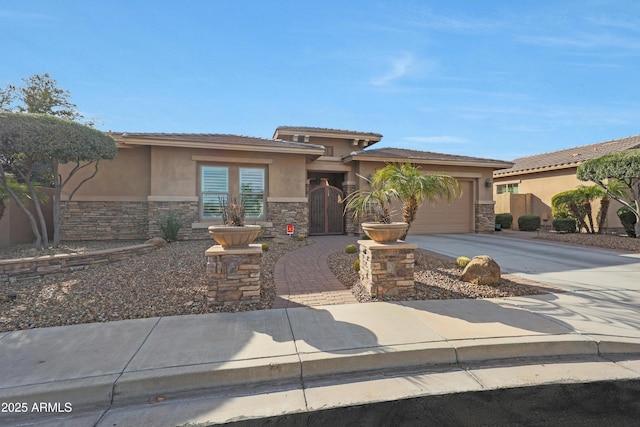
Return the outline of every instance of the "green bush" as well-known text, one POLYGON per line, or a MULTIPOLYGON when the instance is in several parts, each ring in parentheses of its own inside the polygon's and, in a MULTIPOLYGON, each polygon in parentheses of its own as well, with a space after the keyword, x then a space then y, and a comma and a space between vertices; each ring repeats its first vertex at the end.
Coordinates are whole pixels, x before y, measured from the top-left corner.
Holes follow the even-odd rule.
POLYGON ((539 216, 535 215, 523 215, 518 218, 518 224, 519 230, 524 231, 535 231, 540 228, 541 220, 539 216))
POLYGON ((266 252, 267 251, 269 250, 269 245, 266 243, 262 243, 261 246, 262 246, 262 250, 266 252))
POLYGON ((355 244, 351 244, 345 247, 345 253, 349 254, 353 254, 358 252, 358 249, 356 245, 355 244))
POLYGON ((462 256, 456 259, 456 264, 461 268, 465 268, 470 261, 470 258, 462 256))
POLYGON ((617 214, 628 236, 634 238, 636 237, 635 231, 634 227, 636 223, 636 216, 628 207, 624 206, 617 210, 617 214))
POLYGON ((512 214, 508 213, 502 213, 500 214, 496 214, 495 217, 495 223, 500 225, 502 229, 510 229, 512 226, 513 218, 512 214))
POLYGON ((360 260, 358 259, 356 260, 355 260, 353 265, 354 271, 359 272, 360 268, 360 260))
POLYGON ((576 232, 576 220, 573 218, 557 218, 552 221, 552 225, 554 229, 559 232, 574 233, 576 232))
POLYGON ((159 223, 159 227, 161 231, 163 238, 168 242, 172 242, 177 241, 179 232, 182 227, 182 220, 181 216, 177 213, 173 211, 168 211, 164 217, 160 219, 159 223))

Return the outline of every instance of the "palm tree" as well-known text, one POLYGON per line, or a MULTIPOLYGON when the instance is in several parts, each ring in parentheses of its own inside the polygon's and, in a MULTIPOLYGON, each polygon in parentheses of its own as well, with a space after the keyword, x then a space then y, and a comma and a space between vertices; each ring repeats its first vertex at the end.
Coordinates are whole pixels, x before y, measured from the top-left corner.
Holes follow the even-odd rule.
POLYGON ((375 222, 387 224, 391 223, 391 205, 394 200, 399 198, 398 192, 393 188, 389 187, 386 182, 375 178, 369 179, 358 174, 358 176, 368 182, 370 189, 368 190, 361 189, 350 194, 344 201, 346 203, 344 212, 352 211, 356 222, 364 216, 373 215, 375 222))
MULTIPOLYGON (((445 174, 424 174, 416 167, 407 162, 402 164, 389 164, 375 173, 372 182, 395 189, 402 204, 402 211, 403 221, 409 224, 409 228, 416 217, 417 211, 423 202, 427 201, 431 204, 435 204, 440 199, 446 199, 448 203, 453 198, 461 197, 462 191, 460 184, 455 178, 445 174)), ((406 233, 401 239, 405 239, 408 232, 408 228, 406 233)))

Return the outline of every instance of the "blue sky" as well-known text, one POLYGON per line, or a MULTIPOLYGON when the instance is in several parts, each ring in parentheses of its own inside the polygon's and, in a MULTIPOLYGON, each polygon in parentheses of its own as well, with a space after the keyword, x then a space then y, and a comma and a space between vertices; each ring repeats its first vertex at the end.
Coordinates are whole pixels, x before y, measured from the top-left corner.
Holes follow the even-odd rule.
POLYGON ((376 147, 389 146, 509 160, 523 156, 640 134, 640 2, 634 0, 374 1, 235 0, 147 1, 3 0, 0 4, 0 38, 2 45, 0 88, 33 74, 51 73, 87 118, 97 118, 97 128, 113 131, 223 133, 270 137, 278 125, 327 127, 381 133, 385 137, 376 147))

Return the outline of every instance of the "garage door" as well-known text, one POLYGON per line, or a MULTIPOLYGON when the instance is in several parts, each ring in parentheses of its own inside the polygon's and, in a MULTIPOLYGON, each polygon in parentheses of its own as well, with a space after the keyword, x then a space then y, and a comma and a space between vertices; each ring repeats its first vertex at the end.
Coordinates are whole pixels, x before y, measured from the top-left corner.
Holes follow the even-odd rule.
POLYGON ((473 181, 460 181, 463 192, 461 199, 453 199, 449 204, 444 200, 440 200, 433 206, 425 202, 418 210, 416 219, 412 224, 408 234, 466 233, 474 231, 473 188, 473 181))

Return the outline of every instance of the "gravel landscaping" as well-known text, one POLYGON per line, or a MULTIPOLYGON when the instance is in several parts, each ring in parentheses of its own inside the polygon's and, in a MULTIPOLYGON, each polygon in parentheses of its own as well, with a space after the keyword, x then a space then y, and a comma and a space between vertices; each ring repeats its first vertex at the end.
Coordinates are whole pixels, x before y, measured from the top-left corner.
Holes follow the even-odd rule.
MULTIPOLYGON (((267 240, 270 249, 263 253, 261 303, 236 307, 224 306, 210 306, 206 303, 205 250, 213 244, 211 240, 176 242, 147 254, 112 264, 94 266, 87 270, 54 274, 38 279, 19 281, 15 283, 0 283, 0 332, 23 329, 163 316, 207 313, 223 311, 245 311, 271 308, 275 297, 274 266, 278 258, 286 253, 314 241, 280 240, 267 240), (12 291, 17 293, 17 298, 11 300, 6 296, 12 291)), ((460 281, 460 270, 451 259, 419 250, 416 255, 416 299, 487 298, 547 293, 551 290, 514 276, 504 275, 500 286, 479 286, 460 281)), ((640 253, 640 240, 608 235, 537 233, 524 233, 508 231, 505 236, 551 240, 578 245, 594 246, 640 253)), ((357 255, 338 252, 329 256, 330 267, 339 280, 354 292, 360 302, 371 301, 359 284, 358 275, 352 268, 357 255)), ((65 242, 60 249, 48 251, 44 254, 80 252, 126 246, 142 242, 122 241, 99 241, 95 242, 65 242)), ((33 256, 37 254, 29 244, 0 249, 0 259, 33 256)))
MULTIPOLYGON (((268 241, 269 250, 263 253, 261 303, 236 307, 224 306, 209 306, 206 301, 207 286, 205 278, 206 260, 203 253, 214 243, 210 240, 176 242, 147 254, 111 264, 95 266, 89 269, 49 275, 40 279, 19 281, 15 283, 0 283, 0 332, 14 330, 129 319, 176 315, 209 313, 223 311, 244 311, 270 308, 275 298, 275 286, 273 278, 273 267, 280 255, 309 243, 295 240, 268 241), (7 298, 9 291, 17 292, 17 298, 11 301, 7 298)), ((63 248, 48 253, 66 253, 119 247, 141 242, 66 242, 63 248)), ((33 256, 32 247, 24 246, 0 250, 1 259, 7 259, 9 254, 15 257, 33 256)))

